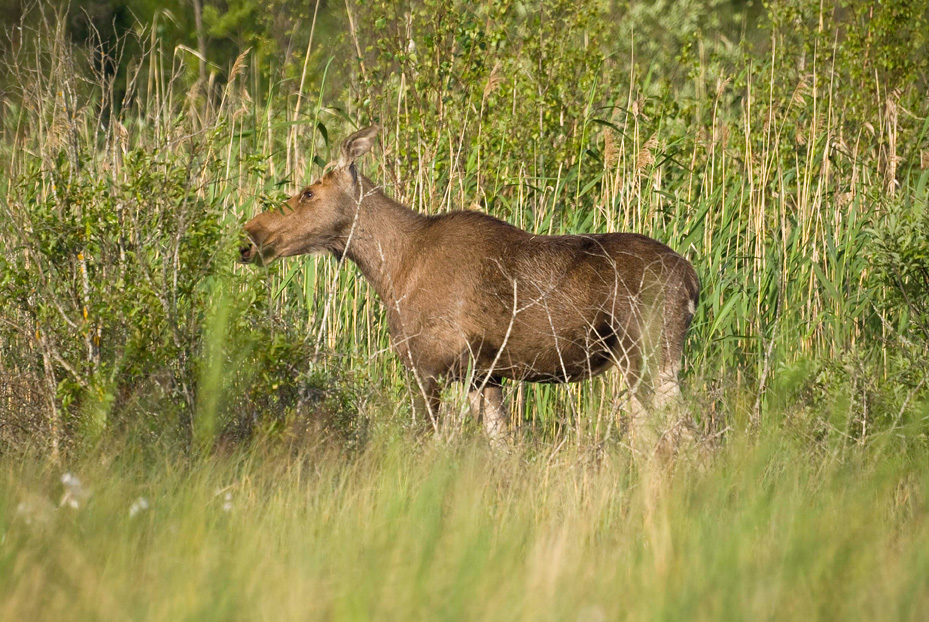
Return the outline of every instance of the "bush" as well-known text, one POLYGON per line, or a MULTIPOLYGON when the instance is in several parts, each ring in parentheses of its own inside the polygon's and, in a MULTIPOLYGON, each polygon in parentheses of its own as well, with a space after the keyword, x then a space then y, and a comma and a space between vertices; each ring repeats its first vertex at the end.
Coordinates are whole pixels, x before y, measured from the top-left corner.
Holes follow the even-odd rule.
POLYGON ((91 162, 81 159, 75 168, 66 156, 10 182, 14 199, 0 215, 7 250, 0 258, 0 285, 7 301, 3 327, 7 370, 12 364, 53 385, 51 434, 94 438, 112 425, 140 425, 149 431, 209 443, 220 433, 240 440, 260 425, 280 423, 297 414, 327 414, 325 424, 351 436, 357 432, 347 403, 326 409, 336 393, 313 363, 310 340, 270 317, 261 274, 233 270, 239 223, 224 214, 222 195, 210 187, 219 176, 219 160, 199 158, 196 151, 154 152, 139 149, 126 153, 118 171, 95 171, 91 162))
MULTIPOLYGON (((86 63, 61 35, 43 31, 35 39, 40 72, 14 63, 19 91, 10 100, 15 126, 4 128, 8 137, 22 127, 34 128, 17 147, 2 143, 12 164, 0 207, 0 289, 6 302, 0 313, 0 373, 15 377, 0 408, 0 440, 11 438, 9 430, 28 429, 52 442, 98 438, 107 430, 126 428, 208 445, 220 435, 240 439, 258 429, 280 429, 279 423, 307 416, 319 418, 319 430, 353 442, 363 437, 363 427, 354 417, 355 397, 341 380, 330 378, 301 324, 282 321, 268 294, 270 273, 235 268, 243 211, 229 208, 244 198, 230 178, 229 163, 217 145, 228 137, 228 117, 191 118, 170 98, 152 105, 159 113, 150 118, 129 110, 102 121, 104 83, 73 82, 86 63)), ((252 153, 236 172, 250 179, 265 176, 264 156, 252 153)))
POLYGON ((929 199, 929 169, 913 175, 916 184, 905 195, 904 199, 891 202, 886 214, 875 228, 872 252, 875 278, 884 291, 884 295, 876 299, 875 305, 882 323, 881 340, 885 363, 885 370, 889 366, 901 394, 898 401, 911 405, 918 395, 926 396, 929 364, 929 299, 929 199))

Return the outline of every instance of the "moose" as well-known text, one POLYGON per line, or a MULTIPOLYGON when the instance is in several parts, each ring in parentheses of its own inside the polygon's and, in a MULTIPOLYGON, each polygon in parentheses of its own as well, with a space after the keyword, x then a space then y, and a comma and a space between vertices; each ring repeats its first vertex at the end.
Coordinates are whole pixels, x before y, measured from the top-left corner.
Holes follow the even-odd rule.
POLYGON ((241 262, 265 265, 279 257, 325 252, 354 262, 384 304, 392 346, 416 381, 414 409, 436 421, 443 382, 469 382, 469 406, 492 440, 504 437, 509 418, 503 399, 502 380, 556 383, 582 381, 617 366, 629 386, 627 430, 634 435, 645 429, 649 413, 663 409, 680 397, 678 378, 686 335, 699 297, 699 279, 691 263, 661 242, 635 233, 537 235, 473 209, 425 216, 386 196, 376 184, 359 173, 357 160, 371 149, 379 128, 373 125, 352 134, 342 143, 339 157, 320 178, 277 208, 262 212, 245 224, 241 262))

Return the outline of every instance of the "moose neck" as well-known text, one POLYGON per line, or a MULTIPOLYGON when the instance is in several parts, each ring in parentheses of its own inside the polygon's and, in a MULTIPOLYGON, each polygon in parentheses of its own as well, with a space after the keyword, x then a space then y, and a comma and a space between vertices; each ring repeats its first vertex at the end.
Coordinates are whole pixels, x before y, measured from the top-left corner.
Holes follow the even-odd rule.
POLYGON ((392 305, 395 301, 404 266, 413 250, 413 237, 423 227, 426 217, 385 196, 376 185, 366 178, 359 176, 360 192, 361 199, 354 227, 341 248, 335 249, 356 264, 385 304, 392 305))

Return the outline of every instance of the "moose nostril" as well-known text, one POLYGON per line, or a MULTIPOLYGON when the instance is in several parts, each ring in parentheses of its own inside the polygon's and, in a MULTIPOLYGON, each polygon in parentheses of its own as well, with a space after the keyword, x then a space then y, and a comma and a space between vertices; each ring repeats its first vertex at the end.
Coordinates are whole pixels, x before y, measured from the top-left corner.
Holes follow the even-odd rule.
POLYGON ((252 251, 253 245, 249 244, 247 245, 243 245, 239 250, 242 261, 246 263, 249 262, 252 256, 252 251))

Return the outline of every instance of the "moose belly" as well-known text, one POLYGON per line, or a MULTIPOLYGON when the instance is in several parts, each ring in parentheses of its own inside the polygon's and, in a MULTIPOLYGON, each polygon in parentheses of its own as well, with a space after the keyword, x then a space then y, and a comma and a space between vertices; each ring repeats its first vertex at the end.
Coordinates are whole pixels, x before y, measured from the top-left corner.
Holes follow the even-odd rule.
POLYGON ((600 374, 616 364, 616 354, 612 351, 599 346, 589 349, 578 346, 559 344, 560 348, 541 351, 530 349, 523 349, 512 351, 504 350, 497 364, 498 370, 485 369, 480 371, 499 377, 530 382, 551 383, 576 382, 600 374))
POLYGON ((615 365, 626 367, 637 348, 637 326, 615 312, 619 305, 570 303, 561 305, 531 305, 521 310, 515 318, 492 321, 493 313, 482 315, 478 321, 451 313, 435 314, 427 319, 422 317, 397 318, 390 326, 394 346, 406 365, 427 377, 442 377, 457 381, 469 381, 476 377, 486 377, 544 383, 558 383, 579 381, 601 373, 615 365))
POLYGON ((633 345, 627 344, 625 349, 612 331, 603 334, 581 331, 571 337, 563 334, 556 338, 540 331, 524 336, 516 335, 500 349, 489 344, 472 344, 467 362, 463 359, 461 371, 467 369, 479 376, 488 375, 492 377, 539 383, 558 383, 579 381, 599 374, 629 358, 633 345))

